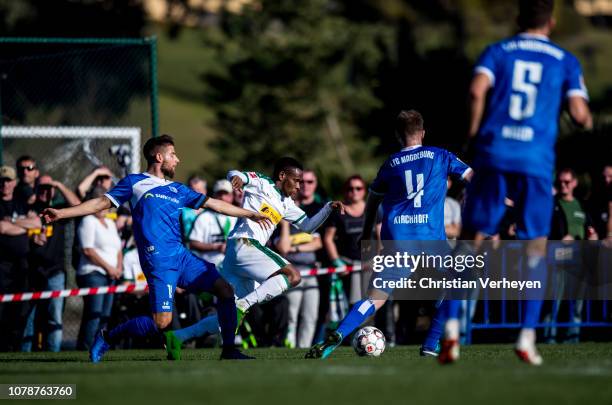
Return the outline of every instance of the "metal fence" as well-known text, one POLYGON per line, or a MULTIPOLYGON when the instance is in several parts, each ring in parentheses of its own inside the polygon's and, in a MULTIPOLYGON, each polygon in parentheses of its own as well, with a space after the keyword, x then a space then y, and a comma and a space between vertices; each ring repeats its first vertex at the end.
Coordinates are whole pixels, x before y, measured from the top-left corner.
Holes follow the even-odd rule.
MULTIPOLYGON (((0 37, 0 126, 77 126, 100 127, 138 127, 145 136, 158 134, 157 55, 155 37, 130 39, 94 38, 16 38, 0 37)), ((0 165, 11 147, 11 141, 0 138, 0 165)), ((35 152, 36 147, 34 142, 31 146, 35 152)), ((15 163, 6 159, 7 164, 15 163)))
MULTIPOLYGON (((549 241, 547 258, 548 272, 548 288, 552 291, 550 295, 559 297, 545 302, 540 321, 536 327, 543 329, 543 338, 552 343, 558 336, 556 332, 561 328, 567 328, 568 332, 566 336, 573 332, 576 341, 581 328, 596 327, 605 327, 612 328, 611 296, 602 296, 597 299, 580 299, 580 292, 573 292, 577 299, 562 299, 564 291, 568 286, 564 281, 564 276, 569 273, 580 272, 582 252, 575 251, 568 257, 560 257, 553 252, 558 248, 569 249, 557 241, 549 241), (560 316, 561 305, 567 306, 563 320, 560 316)), ((462 318, 465 343, 470 345, 475 330, 507 329, 520 328, 522 324, 521 309, 526 302, 505 300, 493 301, 489 299, 487 291, 471 291, 465 302, 462 318)), ((507 244, 501 252, 503 265, 502 274, 507 274, 512 271, 524 272, 524 262, 515 260, 514 254, 522 248, 519 244, 507 244)), ((604 261, 608 264, 612 257, 612 249, 600 245, 599 254, 606 255, 604 261)), ((603 279, 597 281, 603 285, 608 285, 612 280, 612 275, 602 271, 603 279)))

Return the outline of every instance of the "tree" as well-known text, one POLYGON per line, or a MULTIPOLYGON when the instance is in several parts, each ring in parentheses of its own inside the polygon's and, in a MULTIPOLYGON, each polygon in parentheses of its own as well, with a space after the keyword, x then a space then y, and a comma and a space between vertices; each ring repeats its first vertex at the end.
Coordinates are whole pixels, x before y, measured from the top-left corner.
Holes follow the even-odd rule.
POLYGON ((292 1, 288 0, 266 0, 237 14, 222 14, 219 28, 211 30, 205 45, 215 49, 218 68, 202 77, 207 84, 206 102, 215 112, 219 140, 215 147, 223 167, 231 166, 269 171, 274 160, 282 155, 293 155, 318 171, 327 185, 336 184, 344 177, 357 171, 368 176, 374 175, 377 164, 372 158, 377 141, 375 136, 363 132, 358 124, 374 110, 381 107, 382 102, 375 94, 379 79, 377 73, 382 61, 393 53, 394 27, 379 23, 352 21, 342 15, 343 9, 336 3, 325 0, 292 1))

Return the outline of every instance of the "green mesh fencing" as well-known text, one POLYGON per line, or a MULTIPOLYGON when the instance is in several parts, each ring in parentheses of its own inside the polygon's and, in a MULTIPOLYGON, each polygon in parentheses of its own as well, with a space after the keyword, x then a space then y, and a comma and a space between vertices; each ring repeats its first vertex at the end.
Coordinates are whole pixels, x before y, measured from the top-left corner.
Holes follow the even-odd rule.
MULTIPOLYGON (((156 60, 156 38, 137 39, 0 38, 0 138, 3 126, 88 127, 140 127, 143 137, 156 136, 158 131, 156 60)), ((11 139, 0 139, 0 163, 14 165, 13 154, 7 155, 11 148, 11 139)), ((32 141, 32 151, 36 153, 36 141, 32 141)))

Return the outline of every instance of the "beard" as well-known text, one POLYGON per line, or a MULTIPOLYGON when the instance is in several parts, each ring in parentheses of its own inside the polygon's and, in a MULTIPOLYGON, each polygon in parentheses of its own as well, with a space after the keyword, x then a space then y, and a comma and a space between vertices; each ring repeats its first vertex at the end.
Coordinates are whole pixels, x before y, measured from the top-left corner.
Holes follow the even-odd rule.
POLYGON ((174 177, 175 173, 175 169, 173 168, 162 164, 161 169, 161 170, 164 175, 165 176, 172 179, 174 177))

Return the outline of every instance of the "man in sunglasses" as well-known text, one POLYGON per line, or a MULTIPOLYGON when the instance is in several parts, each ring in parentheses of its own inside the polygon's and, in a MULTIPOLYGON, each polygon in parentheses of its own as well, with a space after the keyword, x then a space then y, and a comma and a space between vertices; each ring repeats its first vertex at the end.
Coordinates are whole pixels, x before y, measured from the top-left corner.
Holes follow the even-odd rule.
POLYGON ((20 201, 24 202, 28 205, 32 205, 36 199, 35 190, 40 173, 34 158, 28 155, 23 155, 17 159, 16 166, 17 174, 19 181, 15 190, 15 198, 20 201))
MULTIPOLYGON (((41 226, 42 227, 30 230, 29 276, 30 288, 35 291, 58 290, 64 289, 66 277, 64 264, 65 260, 65 227, 71 220, 62 220, 55 223, 41 226)), ((45 313, 44 322, 45 350, 56 352, 60 351, 62 340, 62 326, 63 298, 55 298, 50 300, 40 301, 31 301, 29 314, 24 333, 24 340, 22 346, 22 351, 31 351, 35 329, 35 318, 41 318, 41 311, 45 313)), ((80 204, 80 199, 67 186, 48 175, 43 175, 39 177, 35 195, 36 199, 32 207, 35 212, 39 214, 47 207, 63 208, 80 204)))

